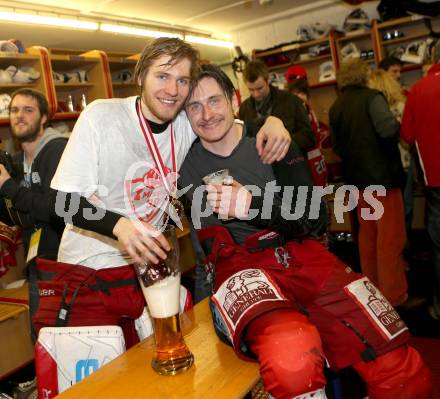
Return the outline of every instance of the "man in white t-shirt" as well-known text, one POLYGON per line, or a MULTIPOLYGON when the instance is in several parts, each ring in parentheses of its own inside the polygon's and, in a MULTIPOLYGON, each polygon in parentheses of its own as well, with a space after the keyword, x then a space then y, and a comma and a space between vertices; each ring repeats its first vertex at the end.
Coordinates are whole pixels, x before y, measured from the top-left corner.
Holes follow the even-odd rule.
MULTIPOLYGON (((195 137, 185 113, 181 110, 188 94, 191 81, 198 68, 198 52, 188 44, 178 39, 159 38, 145 48, 135 69, 135 81, 141 88, 140 98, 98 100, 89 105, 82 113, 76 124, 51 185, 57 191, 56 206, 57 214, 62 214, 67 224, 60 246, 58 262, 40 261, 40 270, 57 272, 51 281, 41 282, 40 287, 53 291, 54 295, 41 297, 40 307, 34 319, 38 329, 45 326, 118 324, 124 326, 127 347, 137 342, 132 320, 140 316, 144 303, 131 263, 159 262, 170 248, 160 229, 164 219, 164 212, 171 214, 170 197, 176 196, 177 173, 195 137)), ((257 137, 257 146, 264 162, 271 162, 284 156, 290 143, 290 137, 279 120, 269 118, 257 137)))

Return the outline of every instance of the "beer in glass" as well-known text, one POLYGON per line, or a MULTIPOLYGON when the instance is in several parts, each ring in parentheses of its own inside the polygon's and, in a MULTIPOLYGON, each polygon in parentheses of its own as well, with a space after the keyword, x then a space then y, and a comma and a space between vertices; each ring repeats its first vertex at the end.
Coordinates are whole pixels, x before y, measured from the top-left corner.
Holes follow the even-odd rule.
MULTIPOLYGON (((233 184, 233 178, 229 173, 229 169, 223 169, 216 171, 205 176, 201 178, 205 184, 206 185, 226 185, 228 186, 233 184)), ((219 214, 219 219, 225 221, 227 221, 235 218, 232 217, 228 217, 228 215, 219 214)))
POLYGON ((161 375, 175 375, 190 368, 194 360, 193 356, 184 342, 180 326, 179 312, 180 292, 180 276, 179 249, 174 226, 167 226, 163 233, 171 248, 165 260, 161 260, 158 264, 148 263, 144 265, 136 265, 137 274, 153 321, 156 346, 155 356, 152 361, 152 368, 161 375))

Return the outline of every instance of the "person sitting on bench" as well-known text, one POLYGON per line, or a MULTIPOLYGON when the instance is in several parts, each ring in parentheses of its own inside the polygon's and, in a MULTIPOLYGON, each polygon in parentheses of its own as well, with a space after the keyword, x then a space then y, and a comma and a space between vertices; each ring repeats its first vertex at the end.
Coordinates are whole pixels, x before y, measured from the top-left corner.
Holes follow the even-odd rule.
POLYGON ((363 276, 357 273, 329 252, 318 239, 326 224, 322 200, 312 201, 312 182, 305 158, 293 142, 284 160, 268 165, 261 163, 247 125, 234 121, 235 92, 231 80, 216 65, 204 65, 192 88, 186 104, 186 111, 192 126, 200 140, 193 145, 180 171, 180 186, 188 188, 187 196, 192 202, 192 219, 206 253, 207 276, 212 283, 211 309, 216 330, 221 338, 232 345, 239 357, 259 361, 261 376, 267 391, 277 399, 306 398, 325 398, 323 366, 326 359, 334 370, 352 366, 366 382, 370 399, 398 398, 403 399, 428 398, 432 389, 430 373, 417 351, 408 345, 409 331, 397 313, 379 291, 363 276), (202 177, 227 168, 230 178, 219 184, 204 186, 202 177), (291 204, 296 204, 295 214, 290 213, 291 204))

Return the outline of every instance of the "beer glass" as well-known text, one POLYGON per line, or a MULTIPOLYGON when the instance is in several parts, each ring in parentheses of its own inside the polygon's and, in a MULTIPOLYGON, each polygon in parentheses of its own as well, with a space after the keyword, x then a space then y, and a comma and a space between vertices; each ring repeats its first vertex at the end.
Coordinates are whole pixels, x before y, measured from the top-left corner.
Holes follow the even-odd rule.
MULTIPOLYGON (((222 169, 217 171, 216 171, 207 175, 202 178, 203 182, 207 185, 232 185, 233 183, 233 177, 229 175, 229 169, 222 169)), ((220 214, 219 215, 219 219, 225 221, 227 221, 233 219, 233 217, 228 217, 228 215, 220 214)))
POLYGON ((179 311, 180 295, 180 279, 179 248, 174 226, 168 225, 163 233, 171 248, 165 260, 161 260, 158 264, 149 263, 142 265, 137 264, 136 269, 140 284, 153 320, 155 341, 156 345, 154 357, 151 364, 154 370, 162 375, 175 375, 188 369, 193 364, 194 358, 184 341, 180 327, 179 311))
POLYGON ((215 172, 211 173, 207 175, 202 178, 203 182, 207 185, 209 184, 214 185, 222 185, 220 184, 231 185, 233 181, 233 177, 229 175, 229 170, 227 169, 222 169, 215 172))

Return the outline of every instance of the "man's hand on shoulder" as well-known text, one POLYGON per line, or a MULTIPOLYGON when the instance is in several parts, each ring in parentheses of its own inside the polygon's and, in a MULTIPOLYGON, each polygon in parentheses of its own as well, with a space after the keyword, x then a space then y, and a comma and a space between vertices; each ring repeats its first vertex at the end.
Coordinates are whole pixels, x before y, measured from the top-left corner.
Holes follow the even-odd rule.
POLYGON ((11 178, 11 177, 3 164, 0 164, 0 189, 6 181, 11 178))
POLYGON ((256 147, 261 159, 264 164, 272 164, 273 162, 282 160, 286 154, 289 148, 292 139, 289 133, 280 119, 272 116, 269 116, 258 132, 256 138, 256 147))

